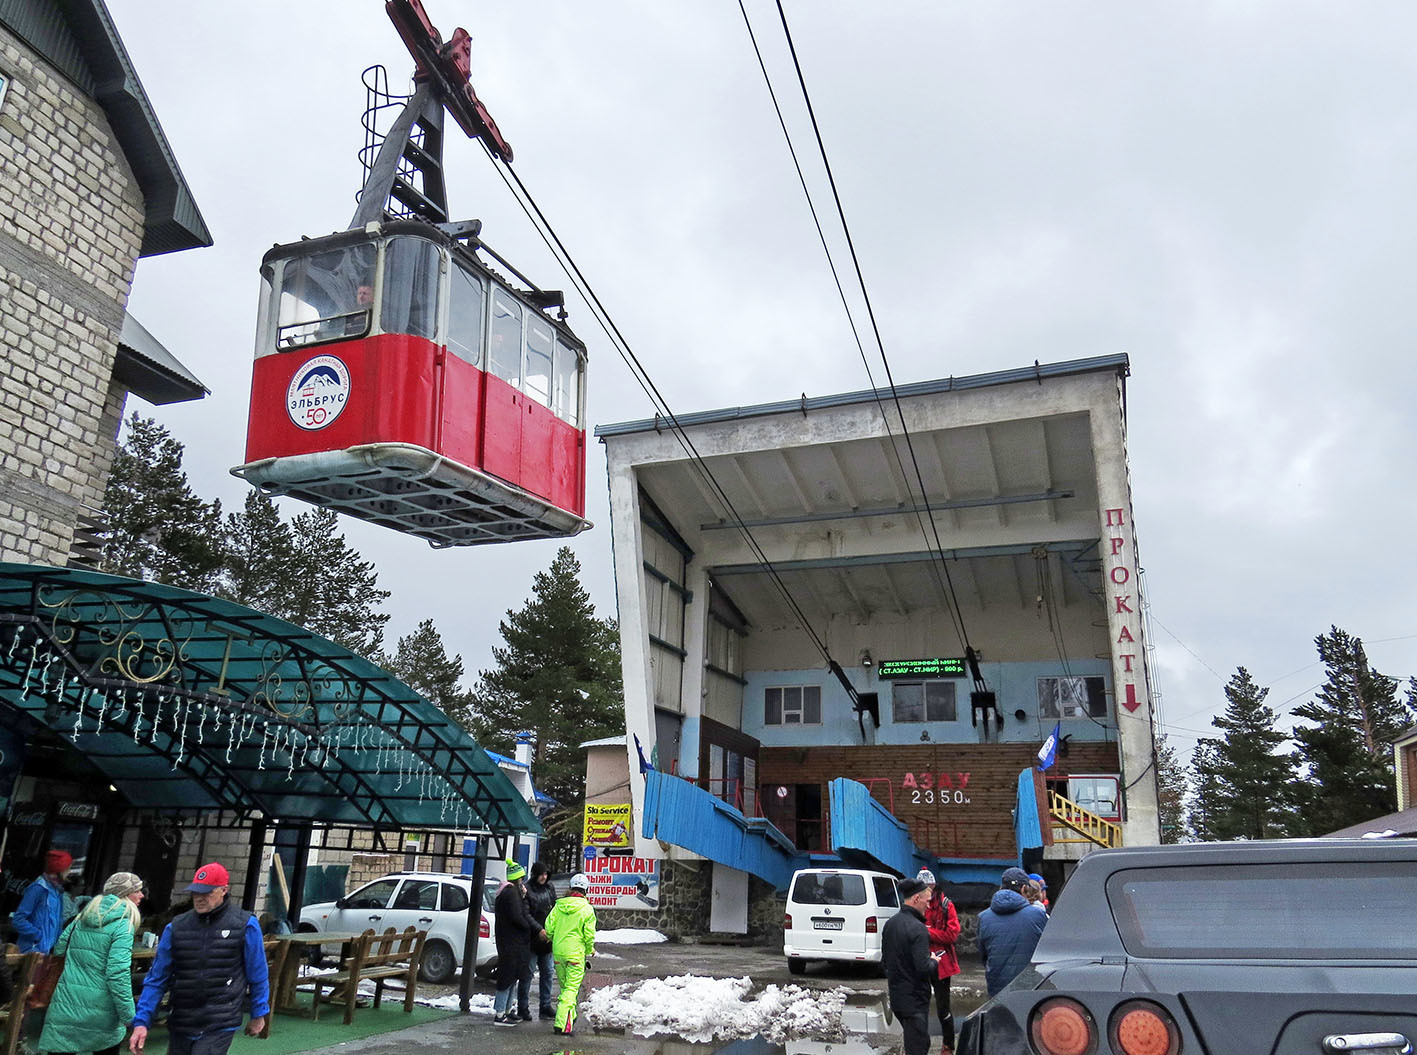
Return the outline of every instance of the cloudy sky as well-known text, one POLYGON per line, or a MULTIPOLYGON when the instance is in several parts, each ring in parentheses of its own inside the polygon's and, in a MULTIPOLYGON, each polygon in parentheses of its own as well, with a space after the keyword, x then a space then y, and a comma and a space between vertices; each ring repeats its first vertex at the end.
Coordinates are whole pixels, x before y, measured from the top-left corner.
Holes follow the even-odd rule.
MULTIPOLYGON (((1286 709, 1321 681, 1311 639, 1335 623, 1364 638, 1379 669, 1403 677, 1417 672, 1412 469, 1412 256, 1417 243, 1416 7, 1405 3, 882 3, 784 2, 897 382, 1128 352, 1130 447, 1139 548, 1149 584, 1164 710, 1173 742, 1187 750, 1223 702, 1221 682, 1243 663, 1286 709)), ((516 168, 677 412, 852 390, 867 384, 736 2, 508 2, 425 1, 444 36, 461 23, 474 35, 474 85, 516 151, 516 168)), ((239 505, 244 486, 226 471, 242 460, 260 255, 272 244, 345 228, 358 190, 362 68, 380 62, 403 84, 411 63, 377 0, 265 0, 173 7, 144 0, 107 1, 216 242, 213 248, 141 261, 129 308, 213 390, 207 401, 154 411, 188 449, 187 468, 200 493, 239 505)), ((393 591, 391 637, 431 616, 472 672, 489 664, 499 620, 554 556, 554 542, 444 552, 352 521, 346 531, 393 591)), ((477 146, 450 136, 447 157, 452 212, 483 219, 485 239, 543 287, 566 282, 477 146)), ((648 417, 653 408, 575 300, 570 321, 591 347, 590 422, 648 417)), ((746 1, 814 191, 825 192, 774 4, 746 1)), ((598 609, 614 613, 603 448, 594 445, 589 473, 589 516, 601 526, 573 542, 598 609)))

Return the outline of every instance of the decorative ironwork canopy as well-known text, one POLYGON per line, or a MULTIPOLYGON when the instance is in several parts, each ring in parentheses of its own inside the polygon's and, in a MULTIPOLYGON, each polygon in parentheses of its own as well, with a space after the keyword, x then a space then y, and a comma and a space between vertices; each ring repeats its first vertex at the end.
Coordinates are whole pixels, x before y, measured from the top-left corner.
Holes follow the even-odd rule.
POLYGON ((506 834, 540 831, 539 821, 508 778, 458 724, 400 680, 345 648, 292 624, 230 602, 160 584, 70 569, 0 562, 0 714, 11 724, 39 723, 71 742, 136 809, 170 813, 223 810, 280 820, 380 828, 450 828, 506 834))

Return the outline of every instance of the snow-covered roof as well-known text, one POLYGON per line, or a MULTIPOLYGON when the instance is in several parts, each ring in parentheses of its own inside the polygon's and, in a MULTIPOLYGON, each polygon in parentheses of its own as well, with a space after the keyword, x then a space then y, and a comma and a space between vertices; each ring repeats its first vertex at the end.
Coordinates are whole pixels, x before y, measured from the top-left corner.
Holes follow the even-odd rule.
POLYGON ((626 736, 622 734, 618 736, 614 736, 586 742, 579 744, 580 748, 585 748, 605 746, 620 746, 622 747, 626 745, 626 736))

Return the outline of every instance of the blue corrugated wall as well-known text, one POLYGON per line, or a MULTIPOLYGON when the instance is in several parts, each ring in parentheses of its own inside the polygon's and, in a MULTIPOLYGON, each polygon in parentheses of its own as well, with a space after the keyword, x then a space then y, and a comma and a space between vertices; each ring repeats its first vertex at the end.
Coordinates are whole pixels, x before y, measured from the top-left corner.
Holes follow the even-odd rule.
POLYGON ((933 855, 915 846, 907 826, 873 798, 865 785, 847 778, 837 778, 829 783, 831 846, 845 861, 895 872, 902 876, 912 877, 923 867, 933 867, 936 860, 933 855))
POLYGON ((1037 799, 1033 769, 1029 768, 1021 772, 1018 777, 1015 814, 1015 823, 1016 845, 1020 854, 1020 862, 1023 850, 1031 848, 1041 848, 1044 844, 1037 804, 1037 799))

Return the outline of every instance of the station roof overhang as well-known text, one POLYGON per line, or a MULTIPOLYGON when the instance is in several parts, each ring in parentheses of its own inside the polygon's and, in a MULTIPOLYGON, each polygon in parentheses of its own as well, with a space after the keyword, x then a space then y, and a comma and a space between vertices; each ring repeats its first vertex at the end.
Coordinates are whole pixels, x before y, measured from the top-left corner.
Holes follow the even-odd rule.
POLYGON ((911 431, 906 445, 889 393, 859 392, 685 415, 679 418, 712 474, 712 481, 681 451, 663 419, 599 427, 613 464, 631 464, 640 490, 642 518, 695 561, 703 564, 751 624, 776 626, 792 620, 775 582, 780 578, 811 620, 844 613, 864 622, 878 614, 905 617, 942 606, 943 561, 964 606, 1035 605, 1045 582, 1060 605, 1096 604, 1100 583, 1098 472, 1092 413, 1123 414, 1127 356, 1117 355, 900 386, 901 405, 911 431), (769 573, 714 488, 718 486, 774 567, 769 573), (920 501, 915 465, 925 483, 927 510, 920 501))
POLYGON ((75 569, 0 563, 0 712, 7 724, 34 732, 41 727, 73 746, 137 812, 181 815, 233 811, 241 818, 391 830, 448 828, 506 834, 541 831, 534 813, 506 775, 460 726, 394 676, 328 639, 238 604, 174 587, 75 569))

